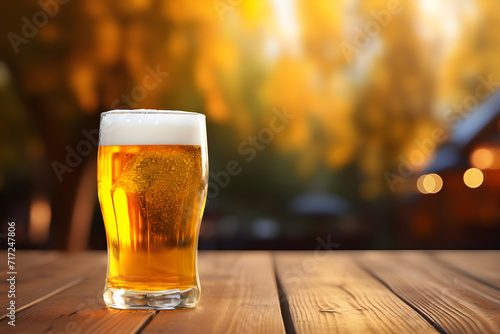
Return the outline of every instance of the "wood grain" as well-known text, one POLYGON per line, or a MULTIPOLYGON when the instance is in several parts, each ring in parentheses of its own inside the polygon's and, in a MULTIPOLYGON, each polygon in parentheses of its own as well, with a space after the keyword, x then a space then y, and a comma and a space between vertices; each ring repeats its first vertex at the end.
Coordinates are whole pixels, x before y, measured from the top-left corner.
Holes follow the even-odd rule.
MULTIPOLYGON (((426 252, 418 251, 378 252, 274 252, 275 262, 270 252, 201 252, 199 261, 202 296, 199 304, 195 309, 174 311, 123 311, 106 308, 101 297, 106 271, 106 252, 92 252, 69 254, 42 251, 28 252, 20 251, 16 260, 17 271, 16 296, 17 315, 15 328, 8 326, 5 311, 7 298, 0 298, 0 332, 39 333, 199 333, 285 333, 285 323, 288 333, 461 333, 500 333, 500 264, 498 251, 444 251, 426 252), (279 279, 281 292, 277 289, 276 274, 279 279)), ((0 281, 0 294, 6 294, 7 285, 0 281)))
MULTIPOLYGON (((104 304, 102 297, 106 273, 106 267, 100 266, 100 270, 79 283, 51 297, 50 297, 17 314, 15 332, 24 333, 43 333, 48 334, 71 333, 117 333, 121 334, 138 332, 157 313, 153 311, 124 311, 107 308, 104 304)), ((7 328, 5 317, 0 323, 0 328, 7 328)))
POLYGON ((405 252, 371 252, 361 253, 357 258, 373 275, 383 282, 395 293, 416 310, 437 328, 444 332, 457 333, 500 333, 500 291, 484 284, 444 265, 423 252, 409 251, 405 252))
MULTIPOLYGON (((86 276, 98 270, 105 273, 106 271, 106 256, 104 252, 88 252, 84 253, 66 254, 56 254, 54 258, 49 260, 50 255, 38 257, 36 263, 25 268, 21 257, 16 265, 17 269, 16 282, 16 307, 18 312, 49 296, 59 292, 78 283, 86 276)), ((7 313, 6 309, 10 299, 1 297, 0 302, 0 319, 4 318, 7 313)), ((5 280, 0 282, 0 294, 5 297, 9 288, 9 283, 5 280)))
POLYGON ((477 278, 499 289, 500 289, 500 251, 438 251, 431 253, 437 258, 447 263, 457 269, 467 273, 472 276, 477 278))
MULTIPOLYGON (((18 271, 25 270, 34 266, 43 264, 47 264, 55 260, 60 257, 62 253, 57 251, 52 251, 30 250, 31 251, 23 250, 17 250, 15 253, 15 257, 13 260, 18 271)), ((0 253, 0 271, 6 271, 8 266, 8 258, 7 251, 3 250, 0 253)))
POLYGON ((358 266, 350 253, 341 252, 329 253, 325 252, 278 252, 275 256, 278 279, 287 299, 294 329, 298 333, 436 333, 435 329, 419 315, 391 292, 382 284, 358 266))
POLYGON ((162 311, 147 325, 142 333, 163 333, 167 332, 180 333, 284 333, 284 327, 280 312, 278 294, 272 258, 268 252, 205 252, 200 255, 200 276, 202 291, 200 302, 194 309, 175 311, 162 311))

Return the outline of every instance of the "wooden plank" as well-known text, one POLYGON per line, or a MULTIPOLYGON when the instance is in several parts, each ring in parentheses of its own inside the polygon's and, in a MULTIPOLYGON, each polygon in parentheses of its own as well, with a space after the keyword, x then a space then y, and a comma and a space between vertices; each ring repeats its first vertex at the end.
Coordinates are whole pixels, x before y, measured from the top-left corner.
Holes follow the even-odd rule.
POLYGON ((435 333, 438 332, 426 321, 377 280, 356 264, 350 252, 337 252, 331 253, 324 252, 278 252, 275 256, 277 273, 279 282, 288 302, 292 322, 294 329, 297 333, 435 333))
POLYGON ((499 289, 500 289, 500 251, 436 251, 432 253, 438 259, 443 261, 457 269, 467 273, 472 276, 477 278, 499 289))
MULTIPOLYGON (((102 297, 106 273, 105 267, 100 266, 99 271, 78 284, 42 301, 18 314, 16 318, 15 332, 24 333, 43 333, 47 334, 70 333, 117 333, 122 334, 139 332, 144 325, 154 317, 156 311, 115 310, 105 306, 102 297)), ((9 319, 4 318, 0 323, 0 328, 13 329, 6 324, 9 319)))
POLYGON ((269 252, 204 252, 200 254, 199 265, 202 294, 199 304, 193 309, 176 311, 162 311, 147 325, 142 333, 162 333, 166 332, 183 333, 285 333, 281 315, 272 257, 269 252))
MULTIPOLYGON (((102 272, 106 272, 106 256, 105 252, 89 252, 85 253, 80 253, 61 255, 53 261, 45 262, 41 257, 39 264, 23 269, 21 260, 17 269, 15 289, 15 296, 16 308, 18 312, 38 302, 47 296, 61 291, 80 282, 85 277, 97 270, 102 272)), ((10 301, 8 298, 0 298, 0 319, 4 318, 7 313, 6 309, 10 301)), ((6 296, 9 289, 9 283, 5 280, 0 283, 0 295, 6 296)))
MULTIPOLYGON (((15 253, 15 257, 13 260, 18 270, 25 270, 34 266, 45 264, 55 261, 63 253, 56 251, 30 250, 17 250, 15 253)), ((8 258, 7 251, 3 250, 0 253, 0 271, 6 271, 8 264, 8 258)))
POLYGON ((471 278, 440 263, 424 252, 409 251, 405 252, 368 252, 360 254, 358 258, 371 273, 385 284, 395 293, 432 323, 437 328, 444 332, 461 333, 500 333, 500 291, 471 278))

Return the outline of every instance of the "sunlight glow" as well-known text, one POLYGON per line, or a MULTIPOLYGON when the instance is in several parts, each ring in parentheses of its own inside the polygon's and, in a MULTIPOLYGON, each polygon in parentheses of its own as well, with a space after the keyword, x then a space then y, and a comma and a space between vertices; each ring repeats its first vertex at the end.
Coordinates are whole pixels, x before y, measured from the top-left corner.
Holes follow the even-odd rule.
POLYGON ((300 44, 299 21, 296 14, 296 5, 295 0, 287 1, 275 0, 271 0, 271 5, 272 5, 279 31, 288 49, 287 51, 291 52, 294 56, 300 54, 300 44))

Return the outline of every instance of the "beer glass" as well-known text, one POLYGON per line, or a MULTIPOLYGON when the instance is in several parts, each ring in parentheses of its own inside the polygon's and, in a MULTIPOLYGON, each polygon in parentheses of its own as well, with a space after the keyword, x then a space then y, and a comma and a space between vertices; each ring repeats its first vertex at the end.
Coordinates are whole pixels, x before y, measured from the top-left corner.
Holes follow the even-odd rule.
POLYGON ((108 259, 107 277, 103 297, 107 306, 120 309, 173 309, 194 307, 200 298, 200 288, 197 267, 197 249, 199 230, 207 195, 208 163, 205 118, 202 114, 178 111, 134 110, 113 110, 101 114, 98 157, 98 194, 107 237, 108 259))

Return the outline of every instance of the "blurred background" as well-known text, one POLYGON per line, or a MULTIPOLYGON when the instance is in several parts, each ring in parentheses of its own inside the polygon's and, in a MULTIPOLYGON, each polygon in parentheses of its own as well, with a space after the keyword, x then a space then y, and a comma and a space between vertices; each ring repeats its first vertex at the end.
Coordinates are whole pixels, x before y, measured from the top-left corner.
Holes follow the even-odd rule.
POLYGON ((152 108, 197 111, 207 115, 210 168, 209 196, 200 236, 200 249, 313 249, 328 246, 340 249, 387 249, 430 248, 499 249, 500 238, 500 2, 496 0, 389 1, 223 0, 196 1, 154 0, 22 0, 0 2, 0 30, 0 229, 6 234, 8 221, 15 221, 17 248, 84 249, 106 249, 106 239, 96 191, 96 141, 100 112, 112 109, 152 108))

